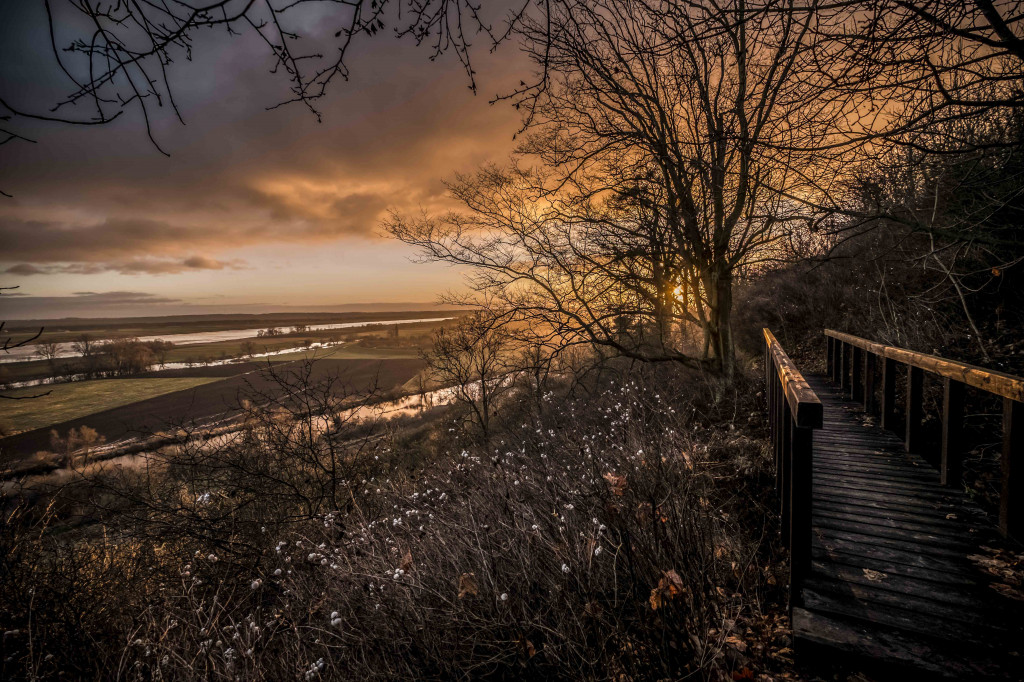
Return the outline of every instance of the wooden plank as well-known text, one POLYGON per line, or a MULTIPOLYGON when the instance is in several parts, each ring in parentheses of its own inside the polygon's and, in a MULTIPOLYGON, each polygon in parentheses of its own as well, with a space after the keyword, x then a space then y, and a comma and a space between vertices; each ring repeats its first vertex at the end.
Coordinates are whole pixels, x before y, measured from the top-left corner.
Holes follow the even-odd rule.
POLYGON ((876 532, 890 531, 901 534, 906 533, 938 543, 952 546, 959 543, 966 548, 974 545, 962 542, 967 529, 955 528, 940 524, 915 522, 904 519, 895 519, 877 515, 872 515, 860 513, 856 510, 820 506, 816 504, 814 513, 816 518, 825 518, 840 522, 849 522, 856 523, 861 526, 874 528, 876 532))
POLYGON ((827 510, 833 512, 842 512, 861 515, 865 517, 886 519, 896 522, 904 521, 917 524, 934 526, 944 528, 950 528, 962 533, 975 526, 966 520, 955 519, 951 520, 940 512, 936 511, 930 514, 885 508, 868 504, 860 504, 858 500, 814 497, 815 509, 827 510))
POLYGON ((869 535, 839 527, 831 528, 820 525, 815 525, 815 533, 816 537, 833 541, 842 541, 853 542, 891 549, 898 549, 902 551, 911 551, 927 559, 940 558, 950 561, 962 561, 965 555, 961 548, 951 548, 940 546, 911 543, 898 539, 869 535))
POLYGON ((873 492, 881 493, 891 497, 901 503, 907 503, 913 500, 918 500, 934 504, 956 504, 955 499, 951 498, 940 491, 923 492, 919 489, 908 489, 901 487, 876 485, 869 481, 827 473, 822 473, 813 479, 816 486, 820 486, 824 489, 834 489, 837 494, 853 494, 873 492))
MULTIPOLYGON (((978 649, 994 651, 993 643, 1003 641, 1006 637, 1005 631, 987 626, 981 618, 966 621, 949 616, 961 610, 954 608, 926 610, 915 608, 916 604, 910 599, 900 600, 897 594, 886 600, 861 599, 855 600, 844 598, 843 589, 847 585, 825 580, 812 579, 802 591, 803 607, 809 610, 854 618, 871 623, 876 627, 882 626, 920 635, 934 642, 941 642, 953 649, 963 647, 973 650, 971 658, 985 656, 978 649)), ((858 593, 870 592, 865 590, 858 593)))
POLYGON ((912 483, 928 489, 936 494, 947 495, 954 491, 940 487, 938 473, 924 469, 902 468, 894 467, 880 463, 862 462, 835 458, 827 459, 823 457, 815 461, 815 468, 830 475, 872 480, 879 479, 900 483, 912 483), (882 469, 873 468, 877 466, 882 469))
POLYGON ((950 514, 960 515, 965 512, 960 504, 920 502, 912 497, 893 498, 889 495, 879 494, 868 495, 861 491, 853 492, 845 490, 820 486, 814 493, 813 499, 825 501, 834 500, 869 507, 881 508, 925 515, 932 514, 945 517, 950 514))
POLYGON ((933 581, 886 571, 874 570, 866 566, 835 561, 828 558, 811 562, 814 576, 823 576, 836 581, 890 592, 903 596, 908 596, 933 604, 938 608, 954 607, 963 612, 988 619, 988 623, 1001 623, 1007 620, 1010 614, 1005 608, 999 610, 993 601, 992 608, 984 608, 986 601, 981 597, 985 586, 979 582, 957 582, 940 587, 933 581))
POLYGON ((932 499, 938 498, 945 499, 945 493, 926 483, 914 483, 890 480, 883 477, 871 476, 849 471, 828 470, 821 467, 815 467, 814 478, 826 483, 844 484, 848 487, 858 486, 863 488, 870 487, 898 493, 926 496, 932 499))
POLYGON ((923 562, 919 554, 861 543, 852 543, 841 540, 816 539, 812 549, 812 557, 817 558, 827 558, 834 561, 890 573, 930 580, 938 584, 949 585, 960 585, 967 581, 981 582, 976 575, 966 567, 952 561, 941 562, 932 556, 923 562))
POLYGON ((815 527, 828 528, 850 532, 855 532, 864 536, 901 541, 929 547, 963 553, 973 549, 975 545, 965 540, 959 541, 947 537, 935 535, 931 533, 888 527, 845 518, 835 518, 828 514, 814 512, 813 519, 815 527))
MULTIPOLYGON (((793 595, 794 635, 801 640, 817 637, 822 645, 835 646, 834 633, 806 632, 797 618, 828 619, 857 624, 862 647, 886 648, 889 642, 932 642, 946 655, 959 648, 964 657, 963 670, 998 670, 1002 662, 1000 649, 1024 649, 1024 633, 1019 622, 1020 604, 1004 597, 990 587, 997 579, 966 557, 982 551, 980 545, 1000 546, 1000 537, 986 515, 972 505, 962 491, 943 486, 940 472, 919 453, 907 453, 902 439, 865 420, 862 409, 815 377, 810 377, 807 385, 818 394, 824 412, 820 428, 814 436, 811 506, 812 535, 810 573, 793 595)), ((868 404, 867 352, 851 353, 855 346, 835 341, 833 358, 854 392, 863 379, 865 392, 856 396, 868 404), (853 368, 866 363, 861 373, 853 368)), ((908 419, 903 423, 913 449, 920 450, 915 401, 921 394, 923 372, 908 371, 908 419)), ((912 662, 914 667, 925 670, 931 663, 912 662)), ((952 664, 935 668, 949 674, 952 664)), ((956 416, 956 403, 950 401, 951 415, 956 416)), ((887 385, 883 374, 883 397, 887 385)))
MULTIPOLYGON (((966 660, 952 655, 948 648, 910 636, 897 630, 886 631, 880 637, 878 630, 862 623, 803 608, 794 608, 792 619, 794 634, 800 648, 809 644, 841 651, 850 656, 867 660, 883 669, 890 676, 901 668, 928 673, 937 678, 948 679, 1001 679, 1001 668, 982 657, 966 660)), ((902 679, 911 679, 909 671, 902 679)))
POLYGON ((804 598, 804 607, 814 608, 813 603, 808 597, 811 591, 824 601, 832 601, 848 606, 873 608, 879 622, 928 634, 941 634, 951 639, 958 638, 969 639, 978 644, 1001 640, 1007 635, 1007 628, 998 626, 988 614, 979 613, 972 609, 965 609, 953 604, 945 604, 908 594, 884 589, 873 585, 847 582, 815 573, 805 581, 804 598), (857 599, 848 599, 852 595, 857 599))
POLYGON ((823 470, 873 477, 880 477, 887 480, 891 480, 924 483, 932 487, 940 482, 936 472, 922 469, 870 463, 847 459, 835 458, 830 459, 822 457, 815 460, 816 465, 823 470))
POLYGON ((879 456, 872 453, 849 453, 825 450, 823 451, 819 449, 816 453, 815 461, 859 467, 879 471, 896 473, 905 471, 929 477, 933 480, 939 481, 937 473, 928 465, 916 463, 908 463, 889 456, 879 456))

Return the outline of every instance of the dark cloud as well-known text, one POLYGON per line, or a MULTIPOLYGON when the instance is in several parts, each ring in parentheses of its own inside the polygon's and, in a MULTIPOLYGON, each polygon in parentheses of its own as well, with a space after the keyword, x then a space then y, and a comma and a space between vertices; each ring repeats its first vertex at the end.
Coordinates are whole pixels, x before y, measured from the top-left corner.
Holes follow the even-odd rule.
POLYGON ((41 268, 28 263, 23 263, 7 268, 4 272, 8 274, 27 276, 39 274, 46 274, 50 271, 45 268, 41 268))
POLYGON ((91 304, 102 305, 119 305, 139 303, 155 304, 180 302, 180 299, 164 297, 144 292, 121 291, 99 292, 74 292, 71 297, 50 297, 56 299, 72 298, 77 301, 87 301, 91 304))
POLYGON ((67 296, 39 296, 25 295, 10 299, 6 294, 0 297, 0 315, 6 320, 55 318, 98 315, 121 316, 145 314, 149 315, 170 314, 182 308, 182 300, 143 292, 120 291, 108 292, 76 292, 67 296))
MULTIPOLYGON (((488 106, 486 95, 472 96, 460 64, 448 57, 431 64, 425 51, 405 42, 377 39, 352 55, 352 80, 338 83, 322 104, 323 125, 299 106, 265 110, 287 95, 286 84, 267 72, 271 64, 264 46, 250 36, 227 40, 210 32, 196 37, 193 64, 180 59, 172 66, 177 101, 188 125, 182 128, 170 110, 156 111, 153 131, 172 156, 165 159, 148 142, 138 113, 129 111, 117 124, 96 128, 39 126, 39 144, 5 145, 0 151, 0 187, 16 197, 0 203, 0 260, 13 275, 102 273, 155 274, 235 267, 234 249, 278 242, 293 244, 336 242, 343 250, 346 237, 374 238, 386 209, 449 208, 440 179, 508 153, 519 118, 509 106, 488 106)), ((0 3, 0 70, 0 82, 18 86, 11 93, 19 103, 42 102, 66 86, 49 56, 43 11, 13 7, 22 3, 0 3)), ((491 59, 483 50, 477 65, 479 82, 496 93, 518 82, 522 65, 511 50, 491 59)))
POLYGON ((209 270, 242 269, 246 266, 243 260, 234 259, 226 261, 200 255, 195 255, 182 259, 144 259, 95 263, 50 264, 38 265, 30 263, 21 263, 3 270, 4 274, 23 276, 51 274, 97 274, 107 272, 116 272, 122 274, 175 274, 192 270, 209 270))

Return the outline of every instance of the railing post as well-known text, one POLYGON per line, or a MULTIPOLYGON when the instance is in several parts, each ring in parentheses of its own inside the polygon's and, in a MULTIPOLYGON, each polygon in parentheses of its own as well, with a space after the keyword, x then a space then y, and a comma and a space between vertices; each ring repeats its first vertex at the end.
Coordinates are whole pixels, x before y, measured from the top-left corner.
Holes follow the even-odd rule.
POLYGON ((943 485, 957 486, 961 483, 963 446, 962 439, 964 412, 965 385, 949 378, 943 378, 942 432, 940 470, 940 480, 943 485))
POLYGON ((837 339, 833 339, 833 360, 831 378, 833 382, 838 384, 841 378, 842 356, 843 343, 837 339))
POLYGON ((856 402, 860 402, 863 398, 863 376, 862 372, 864 357, 864 353, 862 349, 855 346, 852 350, 851 394, 852 399, 856 402))
POLYGON ((1003 405, 1002 489, 1000 499, 1000 527, 1003 533, 1019 539, 1024 537, 1024 402, 1017 401, 1004 397, 1003 405))
POLYGON ((772 420, 772 411, 773 399, 772 390, 773 386, 772 381, 772 373, 773 365, 770 346, 766 340, 765 345, 764 359, 765 377, 765 386, 764 388, 770 439, 774 437, 774 426, 772 420))
POLYGON ((923 369, 908 365, 906 403, 905 417, 906 421, 905 438, 905 449, 909 452, 918 452, 920 444, 920 435, 923 412, 923 369))
POLYGON ((844 342, 842 344, 842 352, 840 385, 841 391, 845 394, 849 388, 850 382, 850 360, 852 346, 844 342))
MULTIPOLYGON (((785 397, 782 393, 782 384, 775 375, 772 379, 772 393, 774 397, 774 403, 772 407, 772 448, 775 452, 775 492, 781 495, 782 491, 782 403, 785 402, 785 397)), ((773 373, 775 369, 774 363, 772 369, 773 373)))
POLYGON ((826 376, 833 376, 834 372, 834 350, 835 340, 830 336, 826 336, 826 376))
POLYGON ((811 565, 812 519, 812 475, 813 429, 799 427, 792 423, 791 433, 790 498, 789 513, 791 605, 801 606, 801 587, 810 570, 811 565))
POLYGON ((873 414, 875 410, 875 389, 876 383, 875 379, 876 363, 876 356, 870 352, 865 352, 864 383, 863 405, 865 410, 868 414, 873 414))
POLYGON ((791 502, 792 470, 793 463, 792 456, 792 415, 788 400, 783 397, 781 440, 782 486, 780 493, 781 538, 784 546, 788 546, 790 542, 791 502))
POLYGON ((882 378, 883 388, 882 392, 881 411, 881 425, 883 429, 894 430, 896 425, 896 361, 885 357, 883 361, 882 378))

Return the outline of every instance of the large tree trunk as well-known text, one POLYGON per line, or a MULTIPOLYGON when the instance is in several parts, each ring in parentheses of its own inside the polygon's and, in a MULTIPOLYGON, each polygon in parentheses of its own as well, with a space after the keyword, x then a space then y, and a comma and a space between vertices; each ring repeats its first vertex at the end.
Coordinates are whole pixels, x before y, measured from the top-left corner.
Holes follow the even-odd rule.
POLYGON ((734 349, 732 333, 732 274, 728 271, 724 272, 712 271, 708 288, 709 294, 709 308, 708 327, 707 331, 709 336, 711 356, 720 371, 727 376, 732 376, 734 369, 734 349))
POLYGON ((657 287, 657 294, 655 308, 655 312, 657 331, 657 341, 662 352, 674 348, 673 332, 675 293, 674 281, 665 270, 657 267, 655 279, 657 287))

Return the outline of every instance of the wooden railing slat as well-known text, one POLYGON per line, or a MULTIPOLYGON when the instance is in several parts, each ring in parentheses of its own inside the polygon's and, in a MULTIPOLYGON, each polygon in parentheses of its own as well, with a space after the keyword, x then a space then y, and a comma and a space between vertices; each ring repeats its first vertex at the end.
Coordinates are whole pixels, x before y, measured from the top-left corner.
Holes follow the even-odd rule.
POLYGON ((1003 533, 1019 538, 1024 537, 1024 403, 1005 398, 1003 409, 1002 491, 1000 497, 1000 526, 1003 533))
POLYGON ((1024 400, 1024 379, 1009 374, 943 358, 937 356, 872 342, 863 338, 826 328, 825 335, 838 341, 883 357, 927 371, 944 378, 949 378, 979 389, 1020 402, 1024 400))
POLYGON ((778 377, 782 385, 783 391, 797 425, 804 428, 821 428, 823 417, 823 409, 820 401, 794 364, 786 354, 779 343, 770 330, 764 329, 765 340, 777 368, 778 377))
POLYGON ((1000 527, 1005 534, 1019 538, 1024 537, 1024 378, 927 354, 877 343, 826 328, 828 363, 832 370, 832 377, 844 393, 849 389, 852 399, 862 402, 870 413, 874 384, 873 357, 882 358, 882 399, 880 407, 882 429, 896 429, 896 362, 907 366, 904 423, 905 450, 916 453, 920 451, 923 411, 923 380, 925 372, 936 375, 943 380, 942 431, 941 451, 937 462, 942 484, 961 485, 963 447, 964 389, 969 386, 1003 398, 1002 490, 1000 497, 1000 527))
POLYGON ((940 463, 940 476, 942 485, 957 485, 961 484, 963 449, 962 437, 963 429, 965 384, 946 378, 943 381, 943 396, 942 433, 940 463))
MULTIPOLYGON (((811 532, 813 430, 823 427, 823 407, 821 401, 785 352, 770 330, 764 328, 766 396, 770 431, 776 466, 776 486, 779 496, 781 522, 780 527, 782 543, 790 548, 790 585, 791 607, 800 605, 802 583, 810 571, 811 561, 811 532)), ((838 342, 829 346, 830 365, 835 369, 837 347, 845 345, 838 342)))

